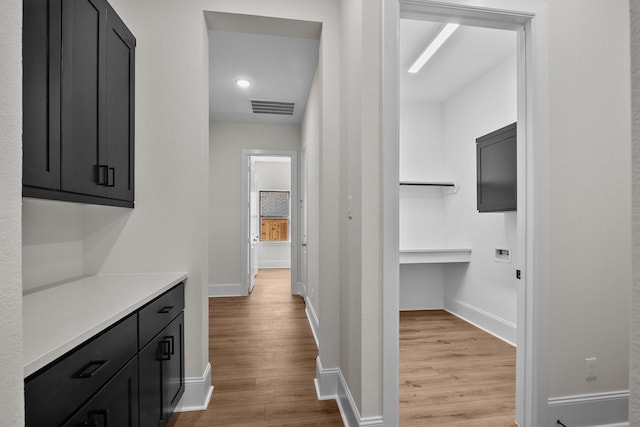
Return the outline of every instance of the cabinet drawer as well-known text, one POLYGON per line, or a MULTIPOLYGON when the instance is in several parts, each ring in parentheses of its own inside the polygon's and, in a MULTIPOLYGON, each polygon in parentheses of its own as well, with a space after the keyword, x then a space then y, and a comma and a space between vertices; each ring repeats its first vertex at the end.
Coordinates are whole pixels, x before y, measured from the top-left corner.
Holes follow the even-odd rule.
POLYGON ((134 358, 100 391, 69 420, 65 423, 63 427, 95 426, 114 427, 138 427, 138 359, 134 358))
POLYGON ((83 344, 62 358, 29 377, 25 381, 26 427, 46 427, 59 426, 133 357, 137 354, 137 316, 134 314, 83 344))
POLYGON ((146 344, 172 321, 184 308, 184 283, 181 283, 165 293, 144 307, 139 312, 139 349, 142 349, 146 344))

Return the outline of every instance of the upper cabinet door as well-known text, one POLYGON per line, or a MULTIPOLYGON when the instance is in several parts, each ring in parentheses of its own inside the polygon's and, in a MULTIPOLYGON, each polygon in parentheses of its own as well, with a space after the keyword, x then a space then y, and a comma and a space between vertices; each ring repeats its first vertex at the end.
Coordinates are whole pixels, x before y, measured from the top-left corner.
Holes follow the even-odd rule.
POLYGON ((60 189, 60 106, 61 0, 23 0, 23 14, 25 18, 23 24, 23 181, 24 185, 56 190, 60 189))
POLYGON ((100 0, 62 0, 62 78, 61 82, 62 104, 62 127, 61 186, 64 191, 89 195, 106 197, 108 172, 107 162, 105 117, 106 45, 106 4, 100 0))
POLYGON ((106 0, 24 0, 23 51, 24 62, 23 153, 23 196, 28 197, 132 207, 134 199, 134 123, 135 39, 106 0))
POLYGON ((106 114, 107 161, 108 197, 125 200, 134 200, 134 116, 135 48, 136 40, 118 16, 109 8, 107 14, 107 24, 106 53, 107 57, 106 84, 107 109, 106 114))

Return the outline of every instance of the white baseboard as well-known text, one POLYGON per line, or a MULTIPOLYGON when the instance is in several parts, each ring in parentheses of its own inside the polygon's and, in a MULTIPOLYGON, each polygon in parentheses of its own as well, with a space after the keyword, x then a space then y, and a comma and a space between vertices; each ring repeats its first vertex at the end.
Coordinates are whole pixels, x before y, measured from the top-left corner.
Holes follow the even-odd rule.
POLYGON ((317 348, 319 349, 320 347, 318 333, 319 335, 319 320, 311 303, 307 297, 304 297, 305 303, 305 312, 310 325, 311 329, 317 348))
POLYGON ((303 282, 297 282, 297 285, 299 293, 305 300, 306 302, 307 292, 307 288, 305 283, 303 282))
POLYGON ((242 296, 242 284, 208 284, 208 297, 229 297, 242 296))
POLYGON ((291 261, 289 260, 258 260, 258 268, 260 269, 291 268, 291 261))
POLYGON ((553 398, 548 399, 549 417, 550 426, 559 426, 556 421, 559 420, 567 426, 594 427, 621 427, 628 426, 628 413, 629 391, 599 393, 553 398))
POLYGON ((208 362, 202 377, 197 377, 185 378, 185 391, 180 401, 176 407, 176 412, 182 412, 206 410, 209 404, 211 397, 214 388, 211 383, 211 366, 208 362))
POLYGON ((517 328, 515 324, 471 305, 451 298, 445 298, 444 303, 444 309, 448 312, 495 336, 513 346, 516 346, 517 338, 517 328))
POLYGON ((336 400, 340 411, 343 422, 346 427, 384 427, 383 417, 379 416, 373 417, 361 417, 359 412, 344 378, 339 368, 323 368, 319 357, 317 357, 316 379, 315 380, 316 390, 319 400, 336 400))

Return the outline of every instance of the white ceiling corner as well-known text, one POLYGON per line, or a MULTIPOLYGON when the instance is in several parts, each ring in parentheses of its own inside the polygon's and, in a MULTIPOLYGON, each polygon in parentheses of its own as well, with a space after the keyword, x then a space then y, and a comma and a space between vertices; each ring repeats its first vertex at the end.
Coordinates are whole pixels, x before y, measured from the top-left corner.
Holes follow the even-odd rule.
POLYGON ((278 18, 207 12, 205 16, 209 33, 209 61, 210 77, 209 81, 210 117, 211 121, 254 122, 297 124, 301 122, 310 88, 318 63, 319 39, 322 24, 316 22, 288 20, 278 18), (294 114, 290 116, 266 114, 253 114, 251 106, 251 99, 264 101, 295 102, 294 114), (238 88, 234 81, 239 78, 246 78, 253 84, 248 88, 238 88))

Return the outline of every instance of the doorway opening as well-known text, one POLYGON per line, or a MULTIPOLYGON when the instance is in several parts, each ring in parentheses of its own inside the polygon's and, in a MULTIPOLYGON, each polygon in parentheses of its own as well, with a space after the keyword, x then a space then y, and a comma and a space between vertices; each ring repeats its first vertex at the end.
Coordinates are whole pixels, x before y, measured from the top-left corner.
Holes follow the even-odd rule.
POLYGON ((242 159, 243 164, 242 185, 242 252, 242 295, 248 295, 253 289, 259 268, 290 268, 291 273, 290 288, 292 294, 299 294, 298 275, 298 203, 298 177, 297 152, 284 150, 243 150, 242 159))
MULTIPOLYGON (((293 228, 292 213, 292 180, 296 175, 292 170, 292 157, 283 155, 254 155, 247 157, 248 207, 247 216, 248 220, 247 255, 247 294, 252 292, 260 269, 288 269, 291 281, 291 270, 295 247, 292 243, 293 228)), ((292 286, 292 294, 296 290, 292 286)))
MULTIPOLYGON (((544 196, 548 191, 548 113, 546 21, 547 17, 545 4, 518 0, 510 1, 507 10, 504 1, 496 0, 461 4, 455 0, 435 1, 425 0, 421 1, 401 0, 385 2, 384 40, 391 40, 384 46, 383 85, 384 108, 383 113, 384 132, 383 167, 387 176, 399 176, 398 131, 400 127, 399 114, 399 79, 398 46, 395 34, 399 33, 401 18, 457 24, 513 31, 517 32, 517 160, 518 194, 516 220, 517 247, 513 249, 514 257, 514 285, 517 295, 516 334, 516 406, 515 421, 522 426, 543 425, 546 421, 547 337, 548 249, 548 227, 547 202, 544 196)), ((384 184, 383 198, 385 202, 385 252, 384 257, 385 275, 383 297, 384 329, 384 366, 383 381, 387 384, 399 384, 399 356, 398 351, 400 294, 398 212, 386 207, 399 207, 400 191, 397 180, 388 179, 384 184)), ((385 387, 383 391, 384 418, 399 419, 399 388, 385 387)), ((496 247, 493 256, 505 256, 504 248, 496 247)))
MULTIPOLYGON (((456 425, 463 420, 475 419, 492 422, 495 426, 512 426, 515 418, 515 362, 517 287, 515 276, 517 249, 521 246, 517 235, 518 213, 515 209, 516 191, 508 194, 510 205, 501 205, 485 213, 477 203, 477 170, 497 178, 517 167, 515 138, 507 139, 509 155, 483 169, 476 157, 476 139, 518 122, 517 35, 515 31, 462 25, 455 22, 400 18, 399 76, 400 90, 399 164, 400 332, 400 419, 403 426, 420 426, 427 419, 437 425, 456 425), (422 58, 439 42, 443 43, 425 64, 422 58)), ((494 157, 503 146, 493 143, 490 154, 494 157)), ((491 185, 502 196, 504 188, 491 185)))

